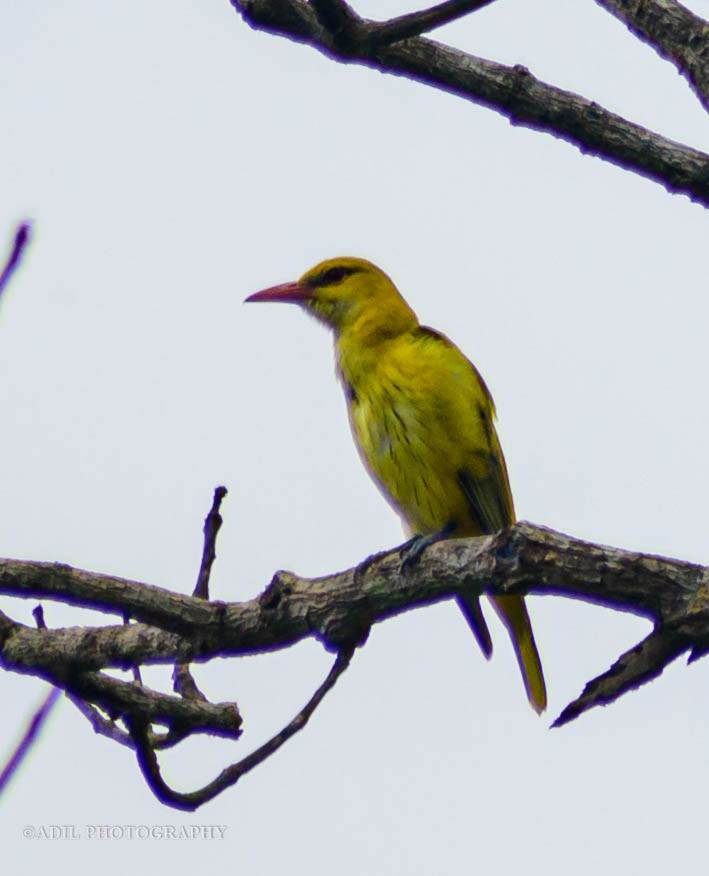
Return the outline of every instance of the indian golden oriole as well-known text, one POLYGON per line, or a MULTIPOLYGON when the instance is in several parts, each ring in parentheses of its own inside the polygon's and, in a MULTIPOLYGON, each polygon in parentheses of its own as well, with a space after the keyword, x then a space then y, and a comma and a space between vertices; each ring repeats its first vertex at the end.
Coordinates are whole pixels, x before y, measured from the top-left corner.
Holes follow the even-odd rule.
MULTIPOLYGON (((431 541, 444 536, 461 537, 495 533, 516 519, 505 462, 494 424, 495 408, 490 392, 475 367, 446 336, 422 325, 386 274, 365 259, 345 257, 324 261, 305 273, 298 281, 275 286, 249 296, 248 302, 291 302, 299 304, 334 331, 338 374, 346 395, 351 427, 363 464, 400 516, 409 534, 431 541)), ((546 706, 546 690, 541 664, 523 596, 494 596, 490 598, 512 640, 531 705, 540 713, 546 706)), ((492 641, 476 594, 461 593, 457 600, 486 657, 492 654, 492 641)))

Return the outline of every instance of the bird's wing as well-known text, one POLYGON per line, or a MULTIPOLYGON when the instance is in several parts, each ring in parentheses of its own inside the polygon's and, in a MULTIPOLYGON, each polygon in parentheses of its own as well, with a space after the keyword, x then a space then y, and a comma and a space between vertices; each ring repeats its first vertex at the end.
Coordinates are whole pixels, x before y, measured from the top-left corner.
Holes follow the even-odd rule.
POLYGON ((458 481, 468 504, 472 517, 479 523, 482 533, 496 533, 514 521, 515 517, 505 460, 490 417, 486 412, 481 411, 480 416, 484 423, 489 444, 487 449, 475 454, 475 459, 471 461, 471 466, 463 468, 458 472, 458 481))
POLYGON ((474 429, 475 445, 470 448, 469 458, 457 473, 458 481, 469 507, 473 521, 483 533, 494 533, 513 522, 515 517, 506 464, 494 425, 495 407, 491 394, 481 375, 475 367, 446 336, 426 326, 421 326, 416 331, 425 342, 445 346, 448 356, 453 350, 462 368, 469 369, 470 381, 466 378, 464 382, 467 386, 468 410, 477 420, 479 427, 474 429))

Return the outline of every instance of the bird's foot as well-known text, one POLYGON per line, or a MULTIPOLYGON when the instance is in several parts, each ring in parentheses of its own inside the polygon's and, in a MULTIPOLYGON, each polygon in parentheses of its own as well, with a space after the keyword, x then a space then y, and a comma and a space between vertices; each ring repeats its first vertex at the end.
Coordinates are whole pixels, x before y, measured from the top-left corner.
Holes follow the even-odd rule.
POLYGON ((419 534, 414 536, 402 546, 399 553, 401 560, 400 572, 404 573, 418 562, 425 549, 438 542, 446 539, 451 535, 455 528, 455 524, 449 523, 442 529, 436 532, 423 535, 419 534))

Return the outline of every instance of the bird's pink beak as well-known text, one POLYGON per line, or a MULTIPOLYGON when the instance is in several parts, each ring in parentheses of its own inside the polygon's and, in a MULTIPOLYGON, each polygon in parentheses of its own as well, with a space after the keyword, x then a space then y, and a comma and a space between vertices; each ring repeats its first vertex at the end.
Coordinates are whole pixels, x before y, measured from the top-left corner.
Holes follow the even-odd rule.
POLYGON ((306 301, 312 297, 312 290, 308 287, 295 282, 290 282, 267 288, 248 296, 244 302, 269 302, 300 303, 306 301))

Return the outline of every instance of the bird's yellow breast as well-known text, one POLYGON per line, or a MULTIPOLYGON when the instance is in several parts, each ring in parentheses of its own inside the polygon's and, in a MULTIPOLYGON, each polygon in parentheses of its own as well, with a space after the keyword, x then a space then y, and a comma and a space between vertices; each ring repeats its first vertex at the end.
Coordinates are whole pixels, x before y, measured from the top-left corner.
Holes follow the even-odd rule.
POLYGON ((452 343, 428 330, 418 328, 354 353, 345 343, 338 346, 340 375, 346 389, 351 427, 363 462, 412 533, 433 533, 452 523, 459 534, 478 534, 480 528, 470 514, 470 508, 460 484, 460 472, 467 471, 475 476, 486 477, 490 447, 487 423, 492 421, 492 402, 475 369, 452 343))

